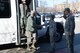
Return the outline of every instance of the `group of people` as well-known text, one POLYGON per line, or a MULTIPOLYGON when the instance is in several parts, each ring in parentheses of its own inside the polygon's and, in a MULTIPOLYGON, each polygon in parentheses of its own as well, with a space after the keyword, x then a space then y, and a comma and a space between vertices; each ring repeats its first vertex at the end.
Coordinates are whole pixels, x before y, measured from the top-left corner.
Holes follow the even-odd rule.
POLYGON ((21 34, 23 37, 25 35, 27 38, 27 50, 30 51, 32 49, 36 49, 35 45, 36 41, 36 32, 38 25, 36 23, 36 17, 35 19, 36 15, 35 17, 36 13, 36 12, 32 10, 29 14, 27 10, 26 0, 21 0, 22 2, 20 5, 20 16, 21 14, 20 18, 20 22, 21 34), (30 16, 27 15, 30 14, 30 16))
MULTIPOLYGON (((64 16, 63 16, 66 21, 65 20, 64 30, 66 37, 67 43, 70 53, 74 53, 74 45, 73 47, 74 42, 74 38, 75 32, 74 33, 75 27, 75 21, 73 13, 70 12, 72 11, 68 8, 65 8, 64 11, 64 16)), ((49 27, 50 41, 52 48, 52 52, 55 52, 56 45, 55 45, 56 31, 57 30, 56 26, 56 22, 54 20, 54 16, 48 16, 52 19, 50 19, 49 27)))
MULTIPOLYGON (((74 53, 74 45, 73 47, 74 42, 74 38, 75 32, 74 33, 75 27, 75 21, 73 13, 70 12, 72 11, 68 8, 65 8, 64 11, 64 16, 63 16, 66 21, 65 22, 64 26, 64 30, 66 37, 67 43, 70 53, 74 53)), ((52 28, 55 30, 50 29, 50 31, 49 30, 50 34, 50 40, 53 50, 54 53, 55 51, 55 39, 56 33, 55 35, 56 31, 56 28, 57 30, 56 25, 54 21, 49 21, 51 22, 50 27, 51 29, 51 27, 52 26, 52 28), (52 25, 52 24, 53 24, 53 26, 52 25), (51 32, 51 30, 52 30, 52 31, 51 32), (53 37, 52 38, 52 36, 53 36, 53 37)), ((51 18, 51 20, 52 20, 52 19, 51 18)))
MULTIPOLYGON (((30 13, 30 15, 26 20, 25 18, 26 24, 25 22, 26 26, 25 28, 26 28, 25 36, 27 37, 27 50, 31 51, 29 50, 34 49, 36 49, 35 45, 36 41, 36 37, 37 27, 41 26, 42 25, 37 25, 36 22, 36 12, 32 10, 30 13), (30 44, 31 44, 31 45, 30 46, 30 44)), ((64 30, 66 37, 68 45, 68 46, 70 53, 74 53, 74 46, 73 45, 74 41, 74 37, 75 33, 74 32, 75 26, 75 22, 74 15, 72 14, 70 9, 69 8, 65 8, 64 11, 64 16, 63 17, 65 18, 66 22, 65 23, 64 30)), ((49 23, 46 25, 49 25, 49 31, 50 39, 50 43, 52 47, 52 51, 55 52, 56 44, 55 43, 56 31, 57 33, 56 29, 57 30, 56 26, 56 22, 54 20, 55 16, 51 14, 51 15, 46 16, 50 18, 50 19, 49 23)), ((25 12, 27 11, 23 10, 26 9, 26 5, 25 8, 23 8, 23 6, 24 5, 20 4, 20 10, 22 11, 21 14, 21 19, 23 19, 25 14, 25 16, 26 16, 25 12)), ((25 4, 25 0, 21 0, 24 2, 25 4)), ((21 23, 22 25, 22 22, 21 23)))
MULTIPOLYGON (((74 15, 69 8, 65 8, 64 11, 64 16, 63 16, 65 20, 64 27, 64 32, 66 36, 67 43, 70 53, 74 53, 74 45, 73 47, 74 42, 74 38, 75 32, 74 33, 75 27, 75 22, 74 15)), ((55 52, 56 45, 55 42, 57 41, 55 41, 57 30, 56 26, 57 26, 55 21, 54 20, 55 16, 53 15, 47 15, 49 16, 46 16, 50 18, 49 25, 49 31, 50 39, 50 43, 52 48, 52 52, 55 52)))

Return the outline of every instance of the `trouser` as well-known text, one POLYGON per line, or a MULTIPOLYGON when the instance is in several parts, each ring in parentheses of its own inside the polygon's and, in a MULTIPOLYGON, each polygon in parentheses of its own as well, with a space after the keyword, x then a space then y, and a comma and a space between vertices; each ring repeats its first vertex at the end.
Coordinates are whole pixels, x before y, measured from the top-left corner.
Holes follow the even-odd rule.
POLYGON ((36 41, 36 33, 33 33, 29 31, 26 31, 27 41, 27 48, 30 48, 29 44, 30 46, 31 42, 33 46, 35 45, 36 41))
POLYGON ((20 21, 21 33, 22 37, 24 35, 26 30, 25 29, 26 25, 27 21, 26 23, 27 18, 21 18, 20 21))
POLYGON ((49 32, 50 38, 50 43, 53 50, 55 50, 55 41, 56 33, 55 33, 52 31, 49 32))
POLYGON ((74 44, 73 46, 74 42, 74 34, 72 35, 68 35, 70 34, 65 33, 67 41, 68 46, 70 53, 74 53, 74 44))

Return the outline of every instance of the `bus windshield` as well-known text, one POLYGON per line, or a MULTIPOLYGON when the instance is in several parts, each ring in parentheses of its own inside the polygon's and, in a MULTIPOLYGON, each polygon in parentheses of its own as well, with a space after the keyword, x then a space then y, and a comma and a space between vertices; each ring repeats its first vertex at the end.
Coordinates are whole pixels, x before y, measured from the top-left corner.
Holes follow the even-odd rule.
POLYGON ((11 9, 10 4, 10 0, 0 0, 0 18, 10 18, 11 16, 11 9))

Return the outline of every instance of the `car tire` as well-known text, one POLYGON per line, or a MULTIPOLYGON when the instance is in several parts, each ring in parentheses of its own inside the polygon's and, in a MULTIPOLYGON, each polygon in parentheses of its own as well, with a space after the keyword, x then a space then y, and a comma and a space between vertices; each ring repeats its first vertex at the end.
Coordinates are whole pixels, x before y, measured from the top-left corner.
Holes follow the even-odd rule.
MULTIPOLYGON (((63 39, 62 38, 64 32, 64 28, 62 24, 58 22, 56 22, 57 26, 56 24, 57 28, 56 39, 56 40, 54 41, 59 42, 63 39)), ((46 35, 48 36, 46 36, 49 43, 50 40, 49 33, 49 27, 48 27, 46 35)))
POLYGON ((56 35, 56 42, 60 42, 62 39, 63 33, 57 32, 56 35))

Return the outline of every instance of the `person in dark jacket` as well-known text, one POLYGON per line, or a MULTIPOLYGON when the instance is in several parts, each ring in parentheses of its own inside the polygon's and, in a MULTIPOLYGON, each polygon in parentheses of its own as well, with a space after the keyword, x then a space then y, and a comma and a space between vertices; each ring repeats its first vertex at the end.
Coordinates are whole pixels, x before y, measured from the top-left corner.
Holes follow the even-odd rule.
POLYGON ((74 49, 73 45, 74 41, 74 34, 75 24, 75 20, 73 15, 72 14, 71 12, 70 14, 70 9, 69 8, 65 8, 64 12, 65 18, 66 20, 64 29, 66 37, 68 42, 68 46, 70 53, 74 53, 74 49))

